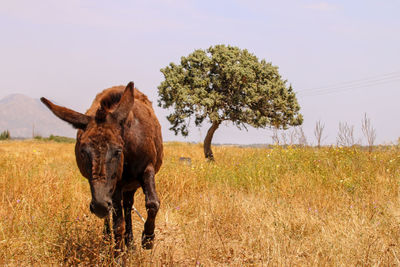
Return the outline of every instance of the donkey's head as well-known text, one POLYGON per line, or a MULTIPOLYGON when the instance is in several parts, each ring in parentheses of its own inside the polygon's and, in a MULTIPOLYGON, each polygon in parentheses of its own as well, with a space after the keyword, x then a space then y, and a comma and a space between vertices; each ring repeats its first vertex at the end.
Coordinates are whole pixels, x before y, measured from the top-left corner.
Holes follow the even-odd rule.
POLYGON ((131 110, 134 103, 134 86, 132 81, 126 87, 122 95, 112 96, 112 101, 102 101, 100 106, 97 111, 95 116, 86 115, 54 104, 42 97, 41 101, 59 118, 69 123, 74 127, 81 130, 78 135, 75 151, 78 165, 83 175, 89 179, 92 197, 90 205, 90 210, 99 217, 102 218, 108 214, 112 206, 112 196, 115 191, 117 183, 121 178, 123 169, 124 155, 123 151, 124 145, 122 134, 122 125, 131 110))

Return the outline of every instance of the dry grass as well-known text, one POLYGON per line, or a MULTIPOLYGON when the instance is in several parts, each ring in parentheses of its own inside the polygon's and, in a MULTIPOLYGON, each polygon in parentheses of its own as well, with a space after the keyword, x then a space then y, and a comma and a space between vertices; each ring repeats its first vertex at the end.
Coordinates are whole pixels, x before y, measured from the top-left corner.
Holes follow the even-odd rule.
MULTIPOLYGON (((151 252, 140 249, 139 240, 143 225, 134 213, 134 232, 137 248, 136 252, 129 252, 123 256, 128 266, 195 266, 280 266, 293 265, 297 266, 400 265, 400 207, 398 190, 400 174, 400 154, 397 147, 387 148, 370 153, 355 149, 336 149, 332 148, 312 149, 261 149, 226 147, 215 147, 216 164, 205 163, 200 145, 169 143, 165 145, 165 162, 157 178, 157 187, 161 202, 161 209, 157 218, 155 247, 151 252), (193 163, 189 166, 179 162, 180 156, 191 157, 193 163)), ((72 144, 49 143, 28 141, 20 142, 0 142, 0 264, 12 266, 39 265, 118 265, 122 262, 111 258, 111 245, 102 239, 102 221, 89 213, 90 193, 88 183, 80 174, 76 166, 72 144)), ((145 215, 143 195, 140 191, 135 198, 137 208, 145 215)))

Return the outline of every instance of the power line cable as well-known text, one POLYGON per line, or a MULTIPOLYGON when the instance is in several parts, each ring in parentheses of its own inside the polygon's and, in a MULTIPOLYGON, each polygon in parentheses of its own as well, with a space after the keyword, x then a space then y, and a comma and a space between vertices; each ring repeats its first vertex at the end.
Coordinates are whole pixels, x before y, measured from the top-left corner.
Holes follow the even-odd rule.
POLYGON ((375 83, 366 84, 355 86, 328 91, 315 92, 306 94, 303 94, 299 95, 300 97, 315 96, 323 95, 332 94, 340 92, 344 92, 349 91, 356 89, 380 85, 391 83, 398 81, 400 81, 400 77, 398 78, 393 80, 387 81, 383 81, 375 83))
POLYGON ((305 96, 310 96, 319 95, 330 94, 338 92, 347 91, 363 87, 367 87, 384 84, 396 82, 400 80, 400 72, 393 72, 386 74, 372 77, 363 79, 338 83, 328 86, 317 87, 298 91, 297 94, 302 97, 305 96))
POLYGON ((299 91, 300 92, 312 91, 316 90, 332 88, 345 86, 348 85, 355 83, 363 82, 367 82, 371 80, 379 79, 383 79, 392 78, 391 76, 395 76, 395 77, 400 75, 400 72, 392 72, 386 74, 374 76, 366 78, 356 80, 341 82, 326 86, 316 87, 303 90, 299 91))
POLYGON ((313 93, 328 92, 332 91, 333 92, 337 90, 345 89, 350 88, 356 88, 366 86, 374 85, 384 83, 392 82, 396 81, 400 79, 400 75, 399 77, 393 77, 389 79, 385 79, 373 80, 366 82, 353 84, 351 85, 338 87, 326 89, 317 90, 304 92, 303 91, 299 93, 308 94, 313 93))

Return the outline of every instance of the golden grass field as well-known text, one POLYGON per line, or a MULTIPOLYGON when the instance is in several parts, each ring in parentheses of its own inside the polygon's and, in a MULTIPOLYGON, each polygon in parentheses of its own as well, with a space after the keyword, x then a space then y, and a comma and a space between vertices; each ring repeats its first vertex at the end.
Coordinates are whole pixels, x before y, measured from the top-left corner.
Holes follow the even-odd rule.
MULTIPOLYGON (((370 153, 356 148, 284 148, 265 149, 232 147, 224 146, 214 147, 215 163, 205 162, 201 145, 175 143, 166 143, 164 163, 156 178, 161 207, 157 217, 155 248, 149 251, 140 249, 140 240, 143 224, 133 212, 136 249, 123 255, 128 266, 355 266, 400 265, 400 212, 399 193, 400 171, 400 149, 396 146, 381 148, 370 153), (191 166, 183 164, 178 159, 183 156, 192 158, 191 166)), ((88 183, 80 174, 75 162, 72 144, 32 141, 0 141, 0 265, 15 266, 60 265, 104 266, 117 265, 122 261, 113 260, 111 245, 102 238, 102 221, 90 213, 88 207, 91 197, 88 183)), ((135 198, 135 207, 145 216, 143 193, 139 190, 135 198)))

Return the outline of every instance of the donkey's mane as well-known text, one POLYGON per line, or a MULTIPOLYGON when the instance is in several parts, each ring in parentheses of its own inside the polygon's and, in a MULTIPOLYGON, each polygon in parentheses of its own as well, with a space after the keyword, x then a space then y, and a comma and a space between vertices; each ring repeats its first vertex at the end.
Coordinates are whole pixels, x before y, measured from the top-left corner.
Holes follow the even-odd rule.
POLYGON ((122 91, 120 92, 111 92, 108 94, 104 95, 100 102, 100 106, 107 110, 113 109, 115 105, 118 104, 122 96, 123 92, 122 91))
MULTIPOLYGON (((115 86, 104 90, 97 95, 91 106, 87 111, 86 114, 95 117, 96 121, 100 122, 104 119, 107 112, 111 112, 115 109, 121 98, 124 92, 125 86, 115 86)), ((143 103, 146 107, 152 111, 152 103, 148 99, 146 95, 145 95, 136 88, 135 89, 135 102, 137 101, 143 103)))
POLYGON ((100 101, 100 107, 97 109, 95 117, 96 122, 99 123, 104 122, 106 118, 107 112, 116 106, 119 102, 122 96, 123 92, 118 92, 112 91, 103 96, 100 101))

